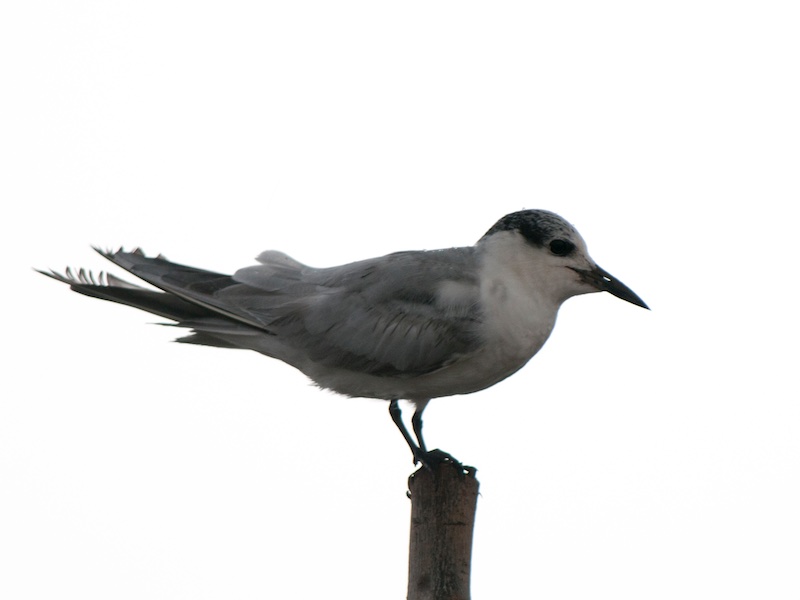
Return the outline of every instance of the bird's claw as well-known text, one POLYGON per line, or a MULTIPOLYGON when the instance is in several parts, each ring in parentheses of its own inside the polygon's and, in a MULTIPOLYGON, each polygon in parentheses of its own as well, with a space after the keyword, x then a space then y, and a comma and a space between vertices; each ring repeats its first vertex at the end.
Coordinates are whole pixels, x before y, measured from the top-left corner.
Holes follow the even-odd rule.
POLYGON ((439 449, 427 451, 418 450, 414 452, 414 465, 420 464, 429 471, 434 472, 442 463, 450 463, 467 473, 474 473, 475 469, 473 467, 465 466, 450 454, 439 449))

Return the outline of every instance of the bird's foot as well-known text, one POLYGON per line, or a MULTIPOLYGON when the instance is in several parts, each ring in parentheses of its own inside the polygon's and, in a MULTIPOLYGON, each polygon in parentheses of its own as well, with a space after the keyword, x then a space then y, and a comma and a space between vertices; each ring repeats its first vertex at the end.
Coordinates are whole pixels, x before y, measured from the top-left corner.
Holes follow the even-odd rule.
POLYGON ((466 474, 473 475, 477 470, 473 467, 464 465, 450 454, 439 449, 427 451, 415 451, 414 456, 414 465, 419 463, 427 470, 433 472, 443 463, 448 463, 453 465, 460 469, 466 474))

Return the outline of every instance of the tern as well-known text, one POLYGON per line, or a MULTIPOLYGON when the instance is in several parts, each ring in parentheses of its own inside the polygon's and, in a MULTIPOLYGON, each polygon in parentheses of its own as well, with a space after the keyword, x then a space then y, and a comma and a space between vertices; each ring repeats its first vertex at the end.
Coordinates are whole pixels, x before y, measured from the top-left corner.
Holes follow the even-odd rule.
POLYGON ((96 276, 87 270, 39 271, 82 294, 135 307, 175 322, 170 324, 192 331, 177 342, 228 348, 249 349, 288 363, 309 377, 317 386, 351 397, 366 397, 389 401, 389 413, 411 449, 415 460, 429 465, 434 451, 428 452, 422 433, 422 414, 430 399, 476 392, 488 388, 518 371, 539 351, 552 332, 560 306, 570 297, 602 290, 633 304, 648 309, 639 295, 594 263, 579 232, 562 217, 546 210, 523 210, 503 216, 474 246, 427 251, 405 251, 334 267, 314 269, 278 251, 265 251, 256 258, 258 265, 245 267, 227 275, 171 262, 161 255, 148 258, 141 250, 95 251, 157 289, 148 289, 102 272, 96 276), (415 440, 402 421, 398 400, 410 401, 416 407, 411 422, 415 440))

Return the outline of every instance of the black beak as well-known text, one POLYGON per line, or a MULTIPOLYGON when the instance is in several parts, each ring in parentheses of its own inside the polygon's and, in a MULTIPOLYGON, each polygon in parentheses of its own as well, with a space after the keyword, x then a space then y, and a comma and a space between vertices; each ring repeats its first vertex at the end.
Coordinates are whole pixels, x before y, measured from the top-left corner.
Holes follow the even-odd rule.
POLYGON ((601 291, 606 291, 619 298, 633 304, 649 310, 649 308, 641 298, 629 288, 606 271, 598 266, 596 266, 592 269, 588 270, 574 269, 580 276, 583 281, 591 285, 601 291))

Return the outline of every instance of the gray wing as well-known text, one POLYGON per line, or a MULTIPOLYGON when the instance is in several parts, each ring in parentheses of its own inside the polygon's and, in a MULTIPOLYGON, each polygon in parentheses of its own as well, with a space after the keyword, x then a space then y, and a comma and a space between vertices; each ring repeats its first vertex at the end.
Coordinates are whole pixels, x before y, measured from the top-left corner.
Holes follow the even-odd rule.
POLYGON ((477 261, 473 247, 423 252, 403 252, 328 269, 314 269, 300 265, 277 253, 264 254, 259 258, 264 264, 239 270, 233 278, 245 284, 245 288, 229 288, 219 295, 239 306, 243 306, 281 339, 296 348, 302 348, 312 361, 326 366, 390 376, 414 376, 437 370, 480 344, 474 330, 480 318, 478 307, 477 261))
MULTIPOLYGON (((184 341, 236 346, 236 340, 260 332, 270 335, 269 354, 278 358, 294 357, 289 361, 296 365, 298 356, 324 366, 388 376, 414 376, 434 371, 477 347, 476 325, 481 317, 478 304, 477 259, 473 247, 434 251, 404 252, 327 269, 313 269, 277 252, 265 252, 258 258, 260 265, 241 269, 231 276, 173 263, 161 257, 149 258, 140 252, 100 252, 108 259, 175 298, 179 307, 195 306, 196 311, 185 310, 177 324, 194 329, 197 333, 184 341)), ((150 307, 137 306, 155 312, 150 307)))

